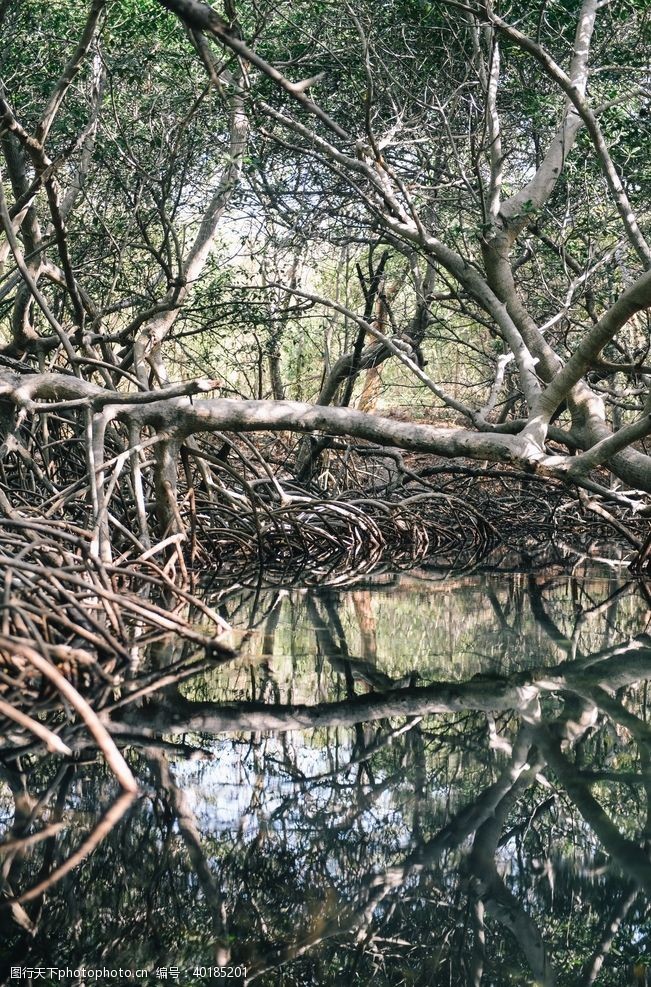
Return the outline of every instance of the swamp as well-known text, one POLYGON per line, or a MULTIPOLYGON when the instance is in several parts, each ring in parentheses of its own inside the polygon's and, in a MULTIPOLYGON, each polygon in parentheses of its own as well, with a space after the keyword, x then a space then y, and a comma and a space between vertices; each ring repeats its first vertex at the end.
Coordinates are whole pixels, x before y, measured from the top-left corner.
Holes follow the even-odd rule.
POLYGON ((261 987, 651 987, 651 11, 646 0, 356 0, 225 0, 221 6, 189 0, 0 0, 0 985, 257 984, 261 987))

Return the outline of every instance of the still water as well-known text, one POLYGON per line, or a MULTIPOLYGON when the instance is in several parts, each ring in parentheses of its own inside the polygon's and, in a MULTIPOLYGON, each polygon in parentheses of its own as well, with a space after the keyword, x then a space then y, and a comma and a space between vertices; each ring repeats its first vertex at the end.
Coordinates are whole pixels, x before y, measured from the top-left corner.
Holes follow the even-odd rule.
MULTIPOLYGON (((443 576, 425 572, 383 577, 352 589, 241 588, 207 597, 233 625, 238 653, 233 661, 198 661, 196 672, 122 706, 117 691, 107 697, 105 717, 142 785, 138 800, 118 800, 114 781, 100 759, 81 751, 74 762, 13 756, 0 763, 0 857, 4 900, 0 905, 0 983, 141 983, 298 985, 553 985, 578 987, 651 983, 651 729, 646 678, 651 676, 651 598, 648 587, 598 570, 580 575, 543 571, 443 576)), ((149 659, 160 673, 180 665, 173 646, 160 645, 149 659)))

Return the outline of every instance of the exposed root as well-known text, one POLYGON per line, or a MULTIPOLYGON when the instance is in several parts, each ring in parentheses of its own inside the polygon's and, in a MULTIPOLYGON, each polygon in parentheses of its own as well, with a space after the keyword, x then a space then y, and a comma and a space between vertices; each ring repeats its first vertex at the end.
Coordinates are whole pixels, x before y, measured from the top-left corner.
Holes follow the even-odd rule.
MULTIPOLYGON (((135 791, 135 781, 102 720, 102 709, 111 704, 118 686, 126 696, 138 693, 150 682, 151 667, 161 649, 180 654, 171 671, 177 674, 200 658, 231 658, 232 652, 223 641, 228 627, 220 617, 185 590, 178 587, 149 561, 136 566, 106 566, 91 552, 92 534, 71 530, 59 522, 29 524, 21 519, 0 519, 0 716, 7 721, 0 745, 0 754, 6 757, 46 749, 65 756, 85 745, 100 749, 123 790, 135 791)), ((170 675, 169 659, 163 671, 170 675)))

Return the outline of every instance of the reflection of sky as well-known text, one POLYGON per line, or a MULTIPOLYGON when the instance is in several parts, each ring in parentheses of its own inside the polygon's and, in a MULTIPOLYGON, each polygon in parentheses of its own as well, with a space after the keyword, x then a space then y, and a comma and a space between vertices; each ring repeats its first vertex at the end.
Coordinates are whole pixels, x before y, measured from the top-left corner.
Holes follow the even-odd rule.
MULTIPOLYGON (((336 777, 337 785, 330 779, 307 780, 332 772, 332 760, 327 748, 317 748, 300 741, 300 734, 293 734, 291 747, 292 774, 304 777, 299 780, 284 771, 281 763, 287 754, 278 738, 267 738, 254 748, 250 743, 227 740, 214 742, 210 747, 215 759, 211 762, 178 762, 173 765, 173 775, 182 788, 203 833, 240 832, 245 840, 255 838, 261 828, 288 836, 323 829, 323 813, 328 812, 331 828, 344 823, 346 812, 352 808, 347 800, 352 788, 340 786, 350 777, 344 768, 336 777)), ((408 845, 411 826, 402 819, 402 801, 399 790, 389 787, 374 797, 372 807, 355 814, 355 826, 359 836, 372 835, 379 825, 394 827, 399 847, 408 845)), ((352 749, 349 745, 340 745, 337 755, 343 760, 351 757, 352 749)), ((378 773, 374 780, 381 787, 383 777, 378 773)), ((366 785, 361 791, 361 799, 371 789, 366 785)))

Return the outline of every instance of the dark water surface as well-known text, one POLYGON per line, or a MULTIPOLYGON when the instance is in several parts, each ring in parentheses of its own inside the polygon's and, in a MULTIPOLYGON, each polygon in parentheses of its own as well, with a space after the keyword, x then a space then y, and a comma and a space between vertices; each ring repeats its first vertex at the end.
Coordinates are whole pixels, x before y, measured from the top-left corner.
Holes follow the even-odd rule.
MULTIPOLYGON (((128 759, 143 788, 139 800, 115 805, 116 785, 101 760, 6 760, 0 766, 0 846, 4 902, 0 907, 0 959, 5 984, 50 983, 257 983, 261 985, 615 985, 651 983, 651 852, 651 737, 647 677, 651 677, 651 605, 648 587, 597 571, 575 577, 554 573, 383 577, 375 586, 345 590, 240 591, 212 600, 245 636, 237 660, 207 669, 113 714, 115 735, 130 745, 128 759), (25 835, 44 837, 26 846, 25 835)), ((155 657, 162 672, 178 657, 162 648, 155 657)))

